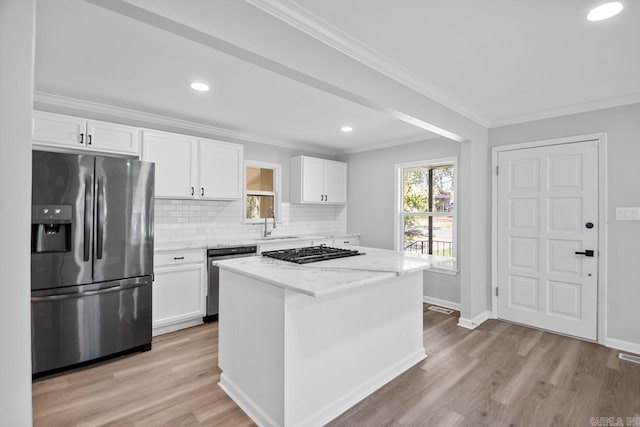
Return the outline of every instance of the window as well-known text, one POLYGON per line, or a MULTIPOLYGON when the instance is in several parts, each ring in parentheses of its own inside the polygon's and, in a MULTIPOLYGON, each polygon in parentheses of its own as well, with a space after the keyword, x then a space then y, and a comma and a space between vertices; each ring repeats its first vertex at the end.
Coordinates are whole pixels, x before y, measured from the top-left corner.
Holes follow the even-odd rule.
POLYGON ((455 205, 456 185, 456 158, 417 162, 396 165, 396 174, 398 181, 398 199, 397 248, 405 252, 455 257, 456 213, 455 205))
POLYGON ((279 202, 280 178, 281 166, 278 164, 250 161, 245 162, 245 186, 244 209, 244 222, 257 222, 262 221, 266 218, 278 218, 279 202))

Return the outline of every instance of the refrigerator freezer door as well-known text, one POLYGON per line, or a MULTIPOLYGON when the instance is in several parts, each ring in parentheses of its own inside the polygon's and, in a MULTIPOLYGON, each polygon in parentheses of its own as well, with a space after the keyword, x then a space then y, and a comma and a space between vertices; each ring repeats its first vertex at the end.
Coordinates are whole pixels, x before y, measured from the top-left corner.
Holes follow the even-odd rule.
POLYGON ((153 273, 154 170, 154 164, 135 160, 96 157, 95 176, 95 213, 95 224, 93 280, 97 282, 148 275, 153 273))
POLYGON ((47 291, 32 291, 31 303, 32 329, 32 372, 36 374, 105 356, 151 343, 151 330, 152 314, 151 299, 152 285, 151 276, 55 290, 55 294, 47 294, 47 291))
POLYGON ((32 290, 44 289, 92 283, 92 268, 91 249, 93 245, 93 187, 94 157, 33 151, 32 196, 33 211, 32 226, 32 251, 31 262, 32 290), (57 222, 52 212, 43 212, 47 209, 70 210, 71 224, 44 224, 47 215, 52 217, 51 222, 57 222), (56 238, 65 244, 52 245, 48 248, 38 248, 37 239, 43 237, 51 241, 56 238), (50 233, 69 233, 69 236, 55 236, 50 233))

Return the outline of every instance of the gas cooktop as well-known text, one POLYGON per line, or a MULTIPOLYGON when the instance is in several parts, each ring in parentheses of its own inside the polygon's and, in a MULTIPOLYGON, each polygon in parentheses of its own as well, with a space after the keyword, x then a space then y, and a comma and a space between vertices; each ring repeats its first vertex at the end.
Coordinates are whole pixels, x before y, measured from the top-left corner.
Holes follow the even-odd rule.
POLYGON ((364 255, 364 253, 353 250, 323 246, 313 246, 309 247, 262 252, 262 255, 268 257, 299 264, 303 264, 352 256, 364 255))

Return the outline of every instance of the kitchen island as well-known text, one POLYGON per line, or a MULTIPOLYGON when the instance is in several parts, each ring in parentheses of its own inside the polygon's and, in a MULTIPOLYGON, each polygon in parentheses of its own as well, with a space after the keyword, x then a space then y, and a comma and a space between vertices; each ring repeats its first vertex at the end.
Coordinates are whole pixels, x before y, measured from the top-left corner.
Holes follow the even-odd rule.
POLYGON ((222 371, 219 385, 257 424, 267 426, 308 426, 323 425, 426 357, 423 345, 422 316, 422 271, 435 265, 439 259, 410 257, 391 251, 353 246, 364 255, 300 265, 259 256, 220 262, 219 365, 222 371))

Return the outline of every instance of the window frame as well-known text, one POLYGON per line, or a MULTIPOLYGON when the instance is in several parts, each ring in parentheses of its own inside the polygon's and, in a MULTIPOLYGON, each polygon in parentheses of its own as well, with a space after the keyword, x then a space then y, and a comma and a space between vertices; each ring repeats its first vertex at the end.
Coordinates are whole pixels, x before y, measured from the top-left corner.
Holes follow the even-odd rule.
POLYGON ((243 176, 242 180, 243 186, 242 211, 242 224, 256 224, 264 222, 264 218, 260 219, 250 218, 246 218, 247 199, 247 195, 274 195, 274 215, 277 223, 281 223, 280 216, 281 203, 280 199, 282 180, 282 164, 251 160, 245 160, 243 167, 243 176), (254 191, 247 191, 247 167, 255 167, 267 169, 273 169, 274 173, 274 192, 254 191))
POLYGON ((411 162, 399 163, 395 165, 395 205, 394 214, 394 248, 396 252, 404 253, 404 220, 405 216, 446 217, 452 217, 452 258, 457 259, 457 245, 458 204, 456 203, 455 208, 453 212, 404 212, 404 205, 403 172, 405 168, 420 167, 426 167, 431 168, 453 164, 453 180, 454 178, 453 190, 456 201, 459 199, 458 194, 458 156, 451 157, 432 159, 411 162))

